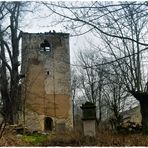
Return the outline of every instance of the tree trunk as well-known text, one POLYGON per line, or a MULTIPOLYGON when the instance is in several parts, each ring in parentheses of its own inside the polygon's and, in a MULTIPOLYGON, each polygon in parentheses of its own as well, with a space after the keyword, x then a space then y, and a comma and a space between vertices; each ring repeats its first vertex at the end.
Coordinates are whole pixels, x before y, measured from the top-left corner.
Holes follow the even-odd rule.
POLYGON ((19 94, 18 90, 19 92, 18 83, 17 73, 15 73, 14 75, 13 73, 13 78, 11 80, 11 90, 10 97, 11 95, 12 105, 11 103, 12 107, 12 114, 13 118, 12 116, 12 121, 13 125, 15 123, 17 123, 18 117, 19 102, 19 98, 20 99, 18 95, 19 94))
POLYGON ((138 92, 134 92, 133 94, 135 98, 139 101, 140 105, 140 109, 142 118, 141 124, 142 124, 143 133, 146 134, 148 134, 148 93, 138 92))
MULTIPOLYGON (((3 103, 2 113, 5 121, 8 123, 12 122, 11 121, 11 112, 12 114, 11 102, 10 97, 8 91, 8 82, 7 77, 6 66, 4 62, 5 61, 2 61, 1 72, 1 78, 0 76, 1 82, 1 86, 0 90, 1 94, 1 98, 3 103)), ((5 53, 4 45, 2 41, 3 40, 1 35, 1 46, 0 44, 1 49, 1 53, 0 53, 2 56, 4 60, 6 60, 5 53)))
POLYGON ((147 134, 148 134, 148 94, 146 95, 140 100, 139 99, 140 103, 141 110, 142 120, 143 132, 147 134))
POLYGON ((11 90, 10 95, 12 102, 12 110, 13 108, 12 114, 13 118, 12 119, 12 123, 17 123, 18 117, 18 112, 20 103, 19 92, 19 76, 18 69, 19 63, 18 59, 19 53, 19 39, 17 33, 18 33, 17 28, 18 30, 18 20, 19 14, 20 2, 14 2, 14 4, 15 4, 13 9, 11 13, 10 20, 11 37, 12 49, 12 55, 13 57, 12 62, 12 66, 11 81, 10 86, 11 90))

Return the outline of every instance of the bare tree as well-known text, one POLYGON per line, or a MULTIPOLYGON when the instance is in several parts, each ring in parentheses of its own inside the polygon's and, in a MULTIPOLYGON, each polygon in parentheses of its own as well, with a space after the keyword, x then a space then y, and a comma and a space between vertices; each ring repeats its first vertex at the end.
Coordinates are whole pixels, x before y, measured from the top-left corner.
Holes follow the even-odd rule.
POLYGON ((71 84, 72 96, 73 110, 73 123, 74 129, 76 127, 75 124, 76 124, 76 120, 75 119, 76 113, 75 109, 77 104, 76 102, 78 101, 75 101, 79 99, 78 98, 77 99, 80 85, 80 80, 78 75, 77 72, 76 68, 73 68, 71 71, 71 84))
MULTIPOLYGON (((61 22, 68 24, 70 25, 65 25, 76 32, 81 32, 76 35, 81 35, 88 32, 93 32, 95 36, 103 38, 103 41, 105 41, 105 46, 110 53, 111 59, 115 59, 104 64, 110 64, 116 62, 119 69, 118 74, 121 78, 121 80, 124 84, 129 92, 140 102, 142 118, 142 123, 144 132, 148 133, 148 103, 146 98, 148 97, 147 77, 145 73, 146 69, 143 65, 143 58, 144 51, 148 49, 148 44, 146 43, 147 39, 147 24, 148 26, 147 17, 147 12, 148 10, 147 3, 143 2, 112 2, 108 3, 104 2, 89 2, 85 3, 83 2, 79 2, 75 4, 73 3, 63 2, 59 3, 43 3, 51 12, 61 17, 61 22)), ((88 67, 93 67, 97 65, 92 65, 88 67)), ((98 64, 99 66, 103 64, 98 64)))
POLYGON ((1 55, 3 59, 1 63, 0 79, 1 81, 0 80, 1 87, 0 87, 2 103, 3 103, 3 107, 1 113, 4 117, 4 121, 5 119, 7 123, 7 119, 9 122, 10 116, 11 111, 8 109, 10 109, 9 105, 10 107, 10 102, 8 88, 8 80, 7 76, 8 77, 7 75, 5 63, 6 61, 5 49, 3 41, 3 36, 1 33, 0 39, 1 37, 0 41, 1 41, 0 47, 1 51, 1 55))
POLYGON ((110 38, 101 34, 104 42, 105 40, 106 47, 111 54, 114 59, 116 60, 117 64, 116 66, 118 67, 117 75, 120 75, 121 81, 126 87, 127 91, 129 92, 139 101, 141 109, 142 119, 143 130, 146 134, 148 131, 148 122, 147 117, 148 119, 147 112, 148 114, 147 107, 148 103, 146 98, 148 97, 147 82, 147 77, 145 72, 146 68, 143 64, 144 58, 148 54, 144 51, 148 48, 138 43, 141 42, 145 42, 145 38, 147 34, 146 25, 147 27, 148 22, 147 20, 144 12, 145 12, 141 6, 140 6, 131 5, 127 7, 122 9, 122 13, 117 13, 109 15, 111 16, 106 16, 108 21, 108 23, 113 24, 108 27, 108 28, 112 28, 111 30, 121 36, 130 36, 132 40, 130 41, 123 38, 121 39, 110 38), (119 58, 124 57, 126 58, 121 59, 119 58), (121 18, 120 20, 121 16, 122 14, 122 20, 121 18))
POLYGON ((78 69, 80 77, 81 91, 83 94, 83 98, 84 96, 85 100, 93 103, 97 106, 99 114, 99 118, 98 123, 101 121, 102 117, 102 89, 104 86, 104 71, 105 67, 104 66, 96 68, 92 68, 92 64, 93 66, 97 61, 98 63, 98 55, 93 51, 90 50, 85 52, 80 52, 78 56, 78 60, 77 60, 82 67, 79 67, 78 69))
POLYGON ((1 50, 0 58, 2 62, 2 68, 1 77, 2 83, 1 92, 3 104, 3 109, 5 120, 11 124, 17 122, 18 115, 18 111, 20 108, 20 102, 21 102, 19 94, 19 82, 20 78, 19 73, 19 69, 18 67, 20 66, 19 59, 19 43, 21 36, 21 31, 20 33, 19 28, 20 20, 21 16, 25 10, 23 8, 25 7, 26 3, 27 2, 2 2, 3 9, 2 11, 0 36, 1 50), (8 77, 10 78, 8 81, 8 77))
POLYGON ((122 82, 121 84, 120 76, 113 72, 109 75, 109 73, 107 79, 106 77, 107 84, 104 89, 103 92, 103 96, 106 108, 107 107, 109 111, 109 116, 110 122, 112 126, 113 129, 118 130, 120 127, 123 121, 123 118, 121 114, 127 107, 126 106, 126 101, 128 98, 128 94, 125 89, 125 86, 122 82))
MULTIPOLYGON (((110 30, 110 32, 108 32, 108 26, 112 25, 110 24, 105 24, 105 17, 111 14, 122 11, 124 7, 125 8, 131 6, 137 6, 137 8, 142 7, 143 11, 139 13, 143 13, 143 18, 146 14, 147 6, 147 2, 100 2, 97 1, 93 2, 79 2, 75 3, 71 2, 49 2, 51 3, 46 2, 42 2, 42 4, 46 6, 50 11, 49 16, 53 15, 57 15, 61 17, 54 20, 56 21, 53 21, 53 25, 57 25, 59 23, 64 23, 65 27, 68 29, 72 29, 77 35, 81 35, 89 32, 93 30, 97 32, 102 33, 108 36, 121 39, 129 40, 135 42, 137 42, 136 40, 130 37, 125 36, 121 36, 115 33, 110 30), (108 9, 110 11, 105 11, 108 9)), ((147 46, 148 45, 144 42, 140 42, 139 40, 138 44, 143 45, 147 46)))

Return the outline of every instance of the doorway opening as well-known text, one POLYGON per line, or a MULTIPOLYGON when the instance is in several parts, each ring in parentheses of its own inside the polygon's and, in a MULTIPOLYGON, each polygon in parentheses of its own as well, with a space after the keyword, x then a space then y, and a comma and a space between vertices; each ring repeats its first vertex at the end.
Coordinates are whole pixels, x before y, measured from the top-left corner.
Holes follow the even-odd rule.
POLYGON ((53 122, 52 118, 48 117, 45 117, 44 122, 44 130, 47 131, 52 131, 53 127, 53 122))

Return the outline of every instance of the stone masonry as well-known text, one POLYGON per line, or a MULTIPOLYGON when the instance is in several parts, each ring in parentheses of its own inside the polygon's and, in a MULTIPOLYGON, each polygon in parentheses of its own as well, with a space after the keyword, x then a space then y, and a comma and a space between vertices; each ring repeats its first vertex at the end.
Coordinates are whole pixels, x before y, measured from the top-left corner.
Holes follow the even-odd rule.
POLYGON ((33 131, 59 130, 65 130, 65 128, 72 128, 72 103, 71 99, 70 76, 70 65, 69 42, 69 34, 65 33, 60 33, 51 32, 47 33, 22 33, 22 64, 21 73, 26 76, 22 80, 22 112, 20 122, 29 129, 33 131))

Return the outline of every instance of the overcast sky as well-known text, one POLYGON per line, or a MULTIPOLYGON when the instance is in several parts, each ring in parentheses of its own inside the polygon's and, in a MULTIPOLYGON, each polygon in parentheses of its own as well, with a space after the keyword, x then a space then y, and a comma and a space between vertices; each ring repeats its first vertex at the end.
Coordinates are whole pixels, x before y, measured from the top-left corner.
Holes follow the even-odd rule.
MULTIPOLYGON (((22 31, 32 33, 37 33, 42 32, 42 33, 51 31, 55 30, 56 32, 71 33, 66 31, 65 30, 61 25, 60 25, 53 27, 50 26, 51 21, 52 23, 52 18, 46 17, 48 18, 39 18, 39 16, 35 16, 37 17, 35 18, 34 14, 28 14, 27 16, 26 14, 25 20, 25 24, 28 24, 24 26, 21 29, 22 31)), ((74 37, 76 38, 70 37, 70 45, 71 61, 74 57, 74 52, 72 51, 79 49, 77 42, 78 43, 79 41, 79 46, 80 44, 79 40, 80 42, 81 38, 79 37, 74 37)), ((45 12, 42 12, 42 16, 44 16, 45 12)))
POLYGON ((52 22, 55 19, 51 16, 52 17, 45 17, 48 16, 48 11, 45 9, 40 10, 40 9, 35 13, 30 13, 26 15, 23 18, 23 23, 20 24, 24 24, 21 28, 22 31, 31 33, 35 33, 42 32, 42 33, 55 30, 57 32, 70 33, 70 50, 71 62, 73 63, 74 59, 75 61, 76 53, 81 50, 88 49, 90 45, 88 42, 91 42, 92 39, 94 41, 93 37, 91 33, 83 35, 84 36, 78 36, 72 37, 72 32, 71 34, 70 30, 66 30, 61 24, 59 24, 55 26, 51 26, 52 22))

